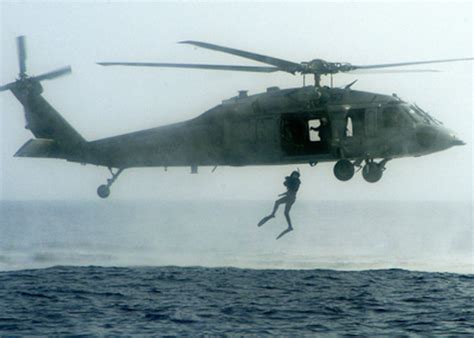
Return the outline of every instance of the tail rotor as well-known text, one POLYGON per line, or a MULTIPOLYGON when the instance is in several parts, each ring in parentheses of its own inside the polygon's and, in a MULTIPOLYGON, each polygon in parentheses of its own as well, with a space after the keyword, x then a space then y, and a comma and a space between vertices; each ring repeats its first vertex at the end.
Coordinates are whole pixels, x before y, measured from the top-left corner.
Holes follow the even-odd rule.
POLYGON ((70 66, 63 67, 37 76, 28 76, 26 72, 27 71, 26 62, 27 58, 26 45, 26 40, 25 36, 18 36, 17 39, 17 51, 19 67, 19 75, 18 79, 14 82, 9 83, 0 87, 0 92, 8 90, 21 89, 29 91, 29 89, 35 87, 39 87, 34 85, 44 80, 51 80, 70 73, 72 71, 70 66))

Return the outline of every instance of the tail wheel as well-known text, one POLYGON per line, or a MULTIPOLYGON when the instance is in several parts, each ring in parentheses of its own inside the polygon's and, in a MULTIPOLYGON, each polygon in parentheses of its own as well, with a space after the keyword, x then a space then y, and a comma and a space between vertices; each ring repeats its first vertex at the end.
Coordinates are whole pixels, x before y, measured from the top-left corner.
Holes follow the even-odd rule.
POLYGON ((355 169, 354 170, 354 166, 349 160, 343 159, 337 162, 334 167, 333 171, 336 178, 340 180, 341 181, 347 181, 351 179, 354 175, 355 169))
POLYGON ((108 179, 107 180, 107 184, 100 185, 97 190, 97 194, 102 198, 107 198, 110 194, 110 188, 121 173, 123 172, 124 168, 119 168, 115 173, 111 167, 108 167, 110 174, 111 172, 112 177, 108 179))
POLYGON ((374 162, 368 162, 363 168, 362 173, 363 177, 366 181, 370 183, 374 183, 380 180, 382 176, 383 172, 383 167, 380 165, 374 162))
POLYGON ((100 195, 98 196, 105 199, 106 198, 110 195, 110 190, 108 186, 104 184, 105 185, 100 185, 97 190, 97 194, 100 195))

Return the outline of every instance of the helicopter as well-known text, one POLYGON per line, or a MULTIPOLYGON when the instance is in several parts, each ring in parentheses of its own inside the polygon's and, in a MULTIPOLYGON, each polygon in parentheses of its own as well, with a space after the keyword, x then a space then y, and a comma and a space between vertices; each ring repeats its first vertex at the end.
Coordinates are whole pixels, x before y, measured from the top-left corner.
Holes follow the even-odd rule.
MULTIPOLYGON (((28 76, 26 72, 26 55, 25 36, 16 39, 20 74, 15 81, 0 87, 0 91, 10 90, 24 108, 27 129, 36 137, 29 140, 15 153, 15 157, 52 158, 107 167, 111 175, 105 184, 98 186, 97 193, 101 198, 109 197, 111 186, 125 169, 139 167, 190 167, 192 173, 197 173, 200 166, 228 166, 308 164, 314 166, 320 162, 335 162, 332 173, 341 181, 349 181, 358 169, 367 182, 374 183, 380 180, 389 160, 404 157, 416 157, 444 150, 465 143, 439 121, 414 104, 407 103, 394 94, 388 95, 352 90, 353 82, 341 88, 322 86, 320 77, 334 74, 416 65, 474 60, 465 58, 369 65, 355 65, 348 63, 330 62, 319 59, 297 63, 273 57, 198 41, 183 41, 182 43, 237 56, 267 64, 262 66, 168 63, 120 62, 98 62, 103 66, 160 67, 267 73, 280 71, 292 74, 310 75, 314 76, 314 85, 285 89, 270 87, 263 93, 248 95, 248 91, 239 91, 238 95, 225 100, 197 117, 186 121, 92 141, 85 140, 43 97, 41 81, 53 79, 71 73, 71 67, 67 66, 38 76, 28 76)), ((431 72, 436 70, 399 70, 399 72, 431 72)))

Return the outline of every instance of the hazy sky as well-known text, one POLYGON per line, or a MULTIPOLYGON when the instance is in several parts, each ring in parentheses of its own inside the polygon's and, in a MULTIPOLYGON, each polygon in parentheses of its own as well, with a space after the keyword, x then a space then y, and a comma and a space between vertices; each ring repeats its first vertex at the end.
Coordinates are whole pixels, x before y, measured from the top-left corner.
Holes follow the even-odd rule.
MULTIPOLYGON (((298 62, 318 58, 362 64, 383 63, 472 56, 473 11, 471 2, 419 3, 378 3, 338 2, 334 3, 254 2, 205 3, 191 2, 136 3, 94 2, 69 3, 23 2, 18 3, 1 1, 0 5, 1 53, 0 83, 12 82, 18 73, 15 37, 19 35, 27 35, 28 74, 35 75, 69 64, 74 68, 72 75, 43 83, 46 98, 88 141, 193 118, 244 88, 252 94, 263 91, 269 86, 296 87, 302 84, 302 77, 285 74, 260 74, 168 69, 106 68, 95 65, 96 61, 135 61, 257 64, 236 57, 175 43, 184 40, 199 40, 266 54, 298 62)), ((359 174, 347 183, 337 181, 332 172, 333 164, 321 164, 314 168, 300 165, 303 183, 299 198, 316 200, 365 199, 472 200, 472 77, 472 63, 466 62, 429 66, 443 72, 428 74, 338 75, 334 84, 341 86, 358 79, 354 89, 390 94, 396 93, 407 101, 414 101, 458 134, 468 145, 420 158, 406 158, 390 162, 381 181, 376 184, 367 184, 359 174)), ((95 188, 106 181, 109 172, 105 168, 45 159, 12 158, 18 148, 32 136, 24 127, 22 107, 8 91, 0 94, 1 120, 0 199, 98 199, 95 188)), ((125 171, 113 187, 110 199, 166 198, 173 199, 223 198, 228 199, 272 199, 283 190, 282 180, 294 167, 219 167, 213 174, 210 168, 200 168, 199 175, 189 175, 189 168, 171 168, 165 173, 162 168, 134 169, 125 171)))

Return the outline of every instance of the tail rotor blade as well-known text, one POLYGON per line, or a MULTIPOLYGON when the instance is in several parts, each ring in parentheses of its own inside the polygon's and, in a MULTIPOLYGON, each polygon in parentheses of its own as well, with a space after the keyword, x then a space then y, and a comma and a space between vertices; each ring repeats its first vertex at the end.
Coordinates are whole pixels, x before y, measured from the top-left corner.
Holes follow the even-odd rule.
POLYGON ((0 86, 0 92, 5 91, 12 89, 15 85, 17 83, 9 83, 9 84, 2 86, 0 86))
POLYGON ((19 63, 20 77, 24 76, 26 72, 26 58, 27 58, 25 42, 25 36, 19 36, 17 39, 17 45, 18 57, 19 63))
POLYGON ((68 66, 53 71, 36 76, 31 79, 33 79, 37 81, 49 80, 62 76, 66 75, 72 72, 72 70, 70 66, 68 66))

